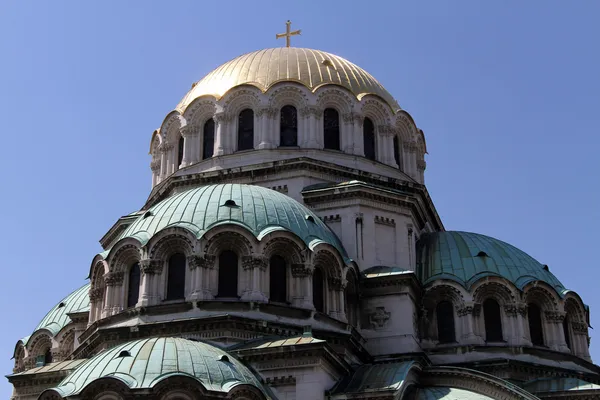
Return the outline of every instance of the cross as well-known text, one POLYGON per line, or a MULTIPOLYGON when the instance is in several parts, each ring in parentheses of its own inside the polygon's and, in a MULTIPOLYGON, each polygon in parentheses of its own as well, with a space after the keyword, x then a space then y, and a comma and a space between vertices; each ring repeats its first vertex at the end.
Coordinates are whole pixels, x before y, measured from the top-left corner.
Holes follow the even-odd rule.
POLYGON ((286 47, 290 47, 290 40, 291 36, 300 35, 301 31, 302 30, 291 31, 291 22, 289 19, 286 23, 286 33, 276 34, 276 39, 282 38, 285 37, 286 39, 286 47))

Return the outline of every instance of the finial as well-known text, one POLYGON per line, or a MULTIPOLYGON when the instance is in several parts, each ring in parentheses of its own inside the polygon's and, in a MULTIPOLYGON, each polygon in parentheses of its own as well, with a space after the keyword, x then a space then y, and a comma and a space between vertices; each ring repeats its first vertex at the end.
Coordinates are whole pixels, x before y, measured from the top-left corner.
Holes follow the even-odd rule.
POLYGON ((286 23, 286 33, 276 34, 276 39, 282 38, 285 37, 286 39, 286 47, 290 47, 291 46, 290 41, 291 36, 299 35, 301 34, 301 30, 291 31, 291 22, 289 19, 286 23))

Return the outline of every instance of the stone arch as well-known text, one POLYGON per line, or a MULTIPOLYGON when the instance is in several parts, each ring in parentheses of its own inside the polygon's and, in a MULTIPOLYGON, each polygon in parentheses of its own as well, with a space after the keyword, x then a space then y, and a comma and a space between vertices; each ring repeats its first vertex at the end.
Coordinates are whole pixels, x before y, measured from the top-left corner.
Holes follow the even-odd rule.
POLYGON ((181 252, 187 257, 191 256, 194 252, 195 245, 197 240, 193 234, 186 229, 175 227, 166 228, 155 234, 146 246, 148 249, 149 258, 161 262, 166 262, 167 258, 174 253, 181 252))
POLYGON ((176 110, 172 111, 166 116, 161 125, 160 132, 164 140, 165 139, 172 144, 176 144, 176 139, 178 139, 180 135, 180 129, 186 125, 186 121, 184 117, 176 110))
POLYGON ((237 252, 240 257, 244 256, 248 256, 252 254, 256 243, 256 238, 249 232, 245 229, 239 226, 230 224, 215 227, 208 231, 204 236, 204 253, 213 256, 218 256, 219 253, 224 250, 232 250, 237 252))
POLYGON ((15 349, 14 354, 14 362, 13 373, 18 373, 24 371, 25 369, 26 348, 25 347, 21 341, 19 341, 15 349))
POLYGON ((228 393, 228 398, 231 398, 233 400, 264 400, 267 398, 261 392, 258 388, 252 385, 244 384, 234 386, 228 393))
POLYGON ((360 111, 362 117, 371 119, 375 125, 375 126, 390 125, 393 116, 390 111, 390 108, 381 100, 377 96, 367 95, 361 99, 361 102, 359 103, 360 111))
POLYGON ((574 292, 569 292, 564 299, 564 311, 569 314, 573 321, 585 323, 587 321, 585 307, 582 302, 578 295, 571 294, 574 292))
POLYGON ((437 313, 439 304, 446 302, 450 303, 454 313, 451 318, 454 328, 454 340, 460 337, 459 325, 457 319, 460 313, 467 309, 465 306, 465 297, 464 288, 452 282, 445 282, 435 283, 431 287, 426 288, 422 298, 421 320, 419 325, 419 331, 423 340, 431 340, 433 345, 438 344, 440 340, 438 335, 440 334, 438 327, 438 317, 437 313))
POLYGON ((58 340, 58 353, 57 355, 60 361, 65 360, 73 352, 74 348, 75 329, 71 326, 72 327, 67 327, 57 336, 58 340))
POLYGON ((526 304, 531 302, 536 304, 544 311, 555 311, 558 309, 559 299, 554 289, 546 283, 539 281, 535 281, 530 283, 523 288, 523 298, 526 304))
POLYGON ((224 112, 232 118, 236 123, 238 114, 243 110, 248 108, 254 111, 255 118, 261 103, 262 92, 257 88, 251 85, 243 85, 231 89, 221 98, 220 102, 223 106, 224 112))
POLYGON ((48 330, 44 329, 40 329, 33 334, 29 339, 27 345, 27 351, 28 355, 26 363, 26 369, 29 369, 35 367, 38 360, 46 355, 48 351, 52 352, 53 345, 52 336, 48 330))
POLYGON ((302 85, 298 85, 287 83, 281 83, 271 86, 267 92, 269 105, 278 110, 287 105, 295 106, 298 111, 309 105, 309 91, 302 85))
POLYGON ((423 297, 423 305, 426 307, 435 306, 439 301, 446 300, 452 302, 452 303, 456 309, 463 308, 465 303, 465 293, 463 293, 463 288, 450 282, 444 283, 434 284, 428 288, 426 288, 423 297))
POLYGON ((328 279, 337 279, 341 280, 343 271, 342 264, 339 258, 333 250, 323 248, 325 249, 312 250, 314 251, 313 260, 313 269, 317 267, 321 267, 323 271, 326 275, 328 279))
POLYGON ((214 116, 217 111, 217 100, 212 96, 204 96, 194 99, 194 101, 188 105, 183 114, 184 117, 188 125, 195 126, 196 130, 201 129, 205 122, 214 116))
POLYGON ((395 123, 394 124, 403 143, 409 143, 416 142, 417 138, 416 136, 417 128, 415 123, 411 115, 407 111, 401 110, 396 114, 395 123))
POLYGON ((288 264, 299 264, 305 262, 304 251, 305 246, 303 242, 292 233, 285 231, 277 231, 269 234, 261 239, 262 254, 267 260, 274 255, 282 256, 288 264))
POLYGON ((162 400, 171 400, 178 397, 172 397, 179 394, 185 395, 183 397, 190 397, 190 399, 203 399, 207 395, 207 391, 201 382, 197 379, 188 376, 176 375, 172 375, 162 379, 154 386, 152 390, 155 395, 155 398, 162 400))
POLYGON ((93 381, 84 387, 79 396, 81 399, 108 400, 122 400, 126 398, 130 392, 130 388, 121 380, 113 377, 102 377, 93 381))
POLYGON ((475 283, 471 288, 473 299, 476 303, 482 304, 488 298, 492 298, 497 301, 502 306, 511 305, 516 301, 517 297, 514 287, 504 280, 496 277, 485 277, 475 283))
POLYGON ((321 110, 325 110, 327 108, 333 108, 337 110, 341 118, 346 114, 352 112, 355 103, 357 102, 355 97, 346 90, 340 87, 333 85, 324 85, 326 86, 321 86, 315 90, 316 97, 316 104, 321 110))
POLYGON ((140 242, 133 238, 125 238, 114 245, 107 259, 110 271, 119 272, 125 272, 132 264, 141 260, 142 256, 142 251, 140 242))

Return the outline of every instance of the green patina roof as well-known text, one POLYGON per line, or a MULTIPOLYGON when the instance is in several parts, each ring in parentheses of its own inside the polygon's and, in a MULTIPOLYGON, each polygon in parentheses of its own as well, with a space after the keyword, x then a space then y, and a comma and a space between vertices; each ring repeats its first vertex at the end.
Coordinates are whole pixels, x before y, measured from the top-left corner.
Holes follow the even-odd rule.
POLYGON ((268 233, 277 230, 284 229, 292 232, 302 239, 311 248, 322 241, 335 247, 347 262, 348 257, 337 236, 309 209, 290 197, 270 189, 252 185, 236 184, 217 184, 192 189, 172 196, 151 207, 129 226, 119 239, 130 237, 138 239, 143 245, 156 233, 168 227, 181 227, 189 230, 199 238, 209 229, 220 224, 231 223, 241 225, 253 233, 259 240, 268 233), (235 201, 236 206, 232 207, 224 205, 227 200, 235 201), (313 222, 308 220, 308 216, 312 217, 313 222))
POLYGON ((556 392, 590 390, 597 390, 600 394, 600 386, 592 383, 575 378, 549 378, 545 379, 538 379, 525 383, 523 388, 532 393, 556 392))
POLYGON ((481 234, 453 231, 446 231, 424 234, 417 243, 417 275, 424 285, 436 280, 443 279, 453 280, 467 288, 481 278, 487 276, 500 276, 514 283, 518 289, 523 289, 530 281, 542 281, 547 283, 555 289, 561 296, 567 291, 553 274, 546 270, 544 266, 526 253, 511 245, 499 240, 481 234), (483 256, 479 252, 483 252, 488 256, 483 256))
POLYGON ((439 399, 448 400, 493 400, 493 398, 477 393, 462 389, 446 387, 429 387, 427 388, 419 389, 415 399, 420 400, 441 400, 439 399))
POLYGON ((54 389, 63 397, 78 395, 84 388, 97 379, 109 377, 118 379, 132 389, 151 388, 164 379, 176 375, 195 377, 207 390, 226 393, 234 387, 241 384, 247 384, 257 387, 268 397, 264 389, 250 370, 239 361, 219 348, 205 343, 180 338, 164 337, 138 340, 122 344, 102 352, 81 365, 54 389), (128 351, 129 355, 120 357, 123 351, 128 351), (221 356, 226 356, 229 360, 221 360, 221 356))
POLYGON ((89 311, 90 306, 89 293, 90 284, 88 283, 70 294, 62 300, 48 312, 35 329, 34 332, 43 329, 49 330, 53 336, 55 335, 71 321, 67 314, 75 312, 80 312, 89 311))
POLYGON ((369 364, 360 366, 349 379, 344 380, 333 389, 333 394, 345 394, 384 391, 395 391, 399 389, 404 382, 409 371, 414 364, 413 360, 404 362, 399 362, 383 364, 369 364))

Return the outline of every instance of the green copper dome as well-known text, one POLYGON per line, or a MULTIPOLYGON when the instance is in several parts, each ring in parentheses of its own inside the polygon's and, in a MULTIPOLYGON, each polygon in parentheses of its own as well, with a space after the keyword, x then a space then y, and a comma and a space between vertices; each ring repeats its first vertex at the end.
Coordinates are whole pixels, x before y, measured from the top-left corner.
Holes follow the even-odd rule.
POLYGON ((121 236, 120 239, 132 237, 144 244, 154 235, 163 229, 171 227, 181 227, 189 230, 199 238, 209 229, 218 225, 229 223, 240 225, 254 234, 259 240, 271 231, 284 229, 294 233, 310 247, 320 242, 325 242, 335 247, 346 261, 348 256, 336 235, 309 209, 295 200, 276 191, 258 186, 241 184, 217 184, 192 189, 172 196, 151 207, 147 212, 141 213, 137 220, 132 223, 121 236))
POLYGON ((88 283, 70 294, 62 300, 50 310, 37 326, 34 331, 35 332, 41 329, 47 329, 54 336, 71 321, 68 315, 69 313, 78 312, 84 312, 89 311, 90 307, 89 292, 90 285, 88 283))
POLYGON ((87 386, 98 379, 111 377, 119 380, 131 389, 146 389, 151 388, 164 379, 175 376, 184 376, 194 378, 208 391, 227 393, 233 388, 239 385, 250 385, 256 387, 267 397, 265 390, 250 370, 239 361, 219 348, 208 344, 180 338, 163 337, 137 340, 116 346, 100 353, 79 366, 53 390, 59 393, 62 397, 75 396, 82 392, 87 386))
POLYGON ((422 236, 417 244, 417 274, 423 285, 439 279, 448 279, 453 280, 468 288, 478 280, 486 276, 500 276, 514 283, 517 288, 522 289, 531 281, 542 281, 550 285, 562 296, 567 290, 548 269, 526 253, 511 245, 499 240, 481 234, 453 231, 427 233, 422 236))

